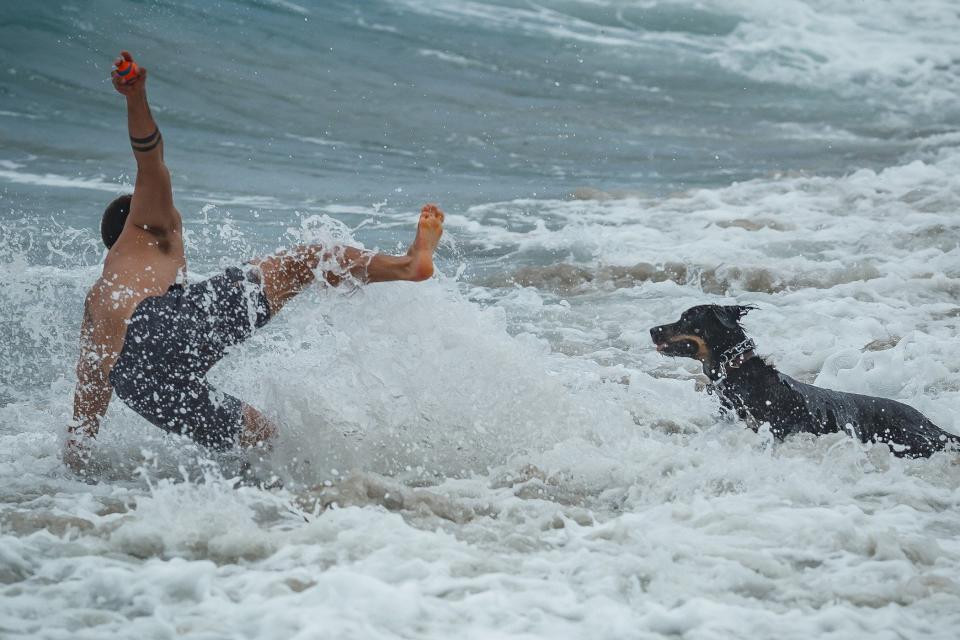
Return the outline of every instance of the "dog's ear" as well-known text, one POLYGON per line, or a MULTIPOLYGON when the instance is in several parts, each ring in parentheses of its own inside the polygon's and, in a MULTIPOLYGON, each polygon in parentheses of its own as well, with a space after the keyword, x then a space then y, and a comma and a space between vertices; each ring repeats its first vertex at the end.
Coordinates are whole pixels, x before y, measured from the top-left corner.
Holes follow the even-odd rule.
POLYGON ((739 324, 739 320, 750 311, 759 308, 751 305, 729 305, 725 306, 719 306, 715 307, 715 314, 722 325, 730 329, 738 328, 739 324))

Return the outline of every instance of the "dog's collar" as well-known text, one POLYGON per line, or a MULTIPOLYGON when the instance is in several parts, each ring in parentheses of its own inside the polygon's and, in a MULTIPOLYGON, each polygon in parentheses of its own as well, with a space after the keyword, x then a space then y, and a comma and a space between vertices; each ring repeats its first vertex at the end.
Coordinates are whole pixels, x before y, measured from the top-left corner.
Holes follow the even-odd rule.
POLYGON ((752 353, 756 346, 752 339, 746 337, 746 339, 723 352, 718 359, 719 380, 725 379, 728 374, 728 367, 736 369, 742 366, 745 361, 749 359, 747 355, 752 353))

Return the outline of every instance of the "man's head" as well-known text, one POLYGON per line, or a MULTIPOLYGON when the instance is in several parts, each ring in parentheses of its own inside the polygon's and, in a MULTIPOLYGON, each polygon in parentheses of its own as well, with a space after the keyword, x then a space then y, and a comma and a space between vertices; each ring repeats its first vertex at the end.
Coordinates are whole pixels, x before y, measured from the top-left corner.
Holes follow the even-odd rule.
POLYGON ((757 307, 735 305, 731 306, 709 305, 699 305, 686 310, 677 322, 654 327, 649 331, 659 353, 673 357, 688 357, 702 361, 705 373, 713 370, 722 354, 747 339, 743 328, 739 323, 740 318, 757 307))
POLYGON ((132 198, 132 194, 126 194, 117 198, 108 205, 104 212, 101 223, 101 233, 102 239, 106 247, 110 249, 120 236, 130 210, 130 205, 132 198))

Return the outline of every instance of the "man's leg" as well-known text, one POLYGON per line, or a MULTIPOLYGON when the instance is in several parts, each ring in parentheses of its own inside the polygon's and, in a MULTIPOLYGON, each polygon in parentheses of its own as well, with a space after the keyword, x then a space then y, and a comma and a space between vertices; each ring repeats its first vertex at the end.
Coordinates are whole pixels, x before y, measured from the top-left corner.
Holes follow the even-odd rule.
MULTIPOLYGON (((433 254, 441 236, 444 213, 434 205, 427 205, 422 208, 415 238, 406 255, 392 256, 363 251, 353 247, 312 245, 298 246, 276 255, 252 261, 260 270, 263 290, 273 315, 315 279, 315 272, 318 267, 325 267, 322 276, 332 286, 338 286, 345 278, 350 277, 362 283, 384 282, 401 280, 420 281, 427 279, 434 273, 433 254)), ((241 446, 252 447, 267 443, 275 436, 277 429, 273 423, 254 407, 243 404, 243 431, 241 435, 241 446)))
POLYGON ((347 277, 362 283, 386 282, 399 280, 418 281, 428 279, 433 273, 433 253, 442 234, 443 213, 434 205, 426 205, 422 209, 415 238, 406 255, 392 256, 363 251, 353 247, 342 246, 306 245, 297 246, 273 256, 252 261, 261 272, 263 290, 270 306, 271 315, 275 315, 288 301, 299 293, 315 279, 315 271, 323 267, 322 276, 331 286, 337 286, 347 277))

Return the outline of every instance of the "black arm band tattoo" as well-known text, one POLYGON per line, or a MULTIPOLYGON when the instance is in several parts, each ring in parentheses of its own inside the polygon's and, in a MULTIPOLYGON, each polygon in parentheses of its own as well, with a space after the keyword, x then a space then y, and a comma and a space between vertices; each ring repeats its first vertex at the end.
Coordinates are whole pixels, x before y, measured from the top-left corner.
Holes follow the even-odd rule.
POLYGON ((130 136, 131 143, 135 145, 140 145, 147 144, 153 141, 159 134, 159 128, 156 128, 154 132, 147 136, 142 138, 138 138, 130 136))
POLYGON ((149 152, 159 145, 163 141, 158 128, 152 135, 146 138, 138 139, 131 137, 131 146, 135 152, 149 152))

